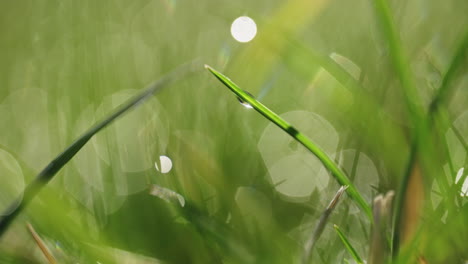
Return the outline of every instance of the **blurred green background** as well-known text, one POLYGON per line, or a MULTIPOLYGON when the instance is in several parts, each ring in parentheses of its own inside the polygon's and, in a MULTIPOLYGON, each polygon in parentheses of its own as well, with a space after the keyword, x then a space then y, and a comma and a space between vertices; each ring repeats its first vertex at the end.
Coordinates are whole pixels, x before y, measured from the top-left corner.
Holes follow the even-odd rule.
MULTIPOLYGON (((369 204, 378 193, 397 190, 409 158, 412 125, 406 111, 402 89, 392 64, 387 41, 378 24, 372 1, 306 0, 214 1, 210 0, 58 1, 4 1, 0 2, 0 207, 1 213, 41 169, 85 130, 121 103, 183 63, 198 60, 200 71, 167 88, 95 137, 50 183, 20 216, 0 241, 0 263, 47 263, 24 225, 30 221, 60 263, 297 263, 300 259, 304 242, 309 238, 319 216, 340 186, 308 151, 253 110, 243 107, 230 92, 203 68, 204 62, 219 70, 310 137, 343 167, 369 204), (257 24, 258 34, 250 43, 239 43, 230 34, 231 23, 239 16, 250 16, 257 24), (161 156, 170 157, 172 168, 166 164, 161 156)), ((430 157, 435 161, 425 170, 423 184, 425 192, 418 251, 431 263, 465 263, 468 258, 468 212, 466 170, 468 155, 468 83, 466 57, 451 83, 452 98, 441 110, 444 122, 433 130, 437 154, 430 157)), ((463 0, 433 1, 388 1, 419 94, 421 106, 427 108, 441 82, 468 27, 468 2, 463 0)), ((363 212, 345 195, 329 221, 339 225, 362 256, 368 255, 370 223, 363 212)), ((342 263, 351 258, 329 223, 312 254, 313 263, 342 263)))

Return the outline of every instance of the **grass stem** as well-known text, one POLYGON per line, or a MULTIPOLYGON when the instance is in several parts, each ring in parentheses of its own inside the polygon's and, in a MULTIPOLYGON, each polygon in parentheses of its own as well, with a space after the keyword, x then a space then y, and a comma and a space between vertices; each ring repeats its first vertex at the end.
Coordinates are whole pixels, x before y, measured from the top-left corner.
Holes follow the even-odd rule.
POLYGON ((320 237, 328 221, 330 215, 336 206, 340 198, 347 188, 347 186, 341 186, 327 207, 322 214, 310 238, 305 245, 304 252, 302 260, 302 264, 306 264, 310 263, 311 255, 313 249, 316 243, 320 237))
POLYGON ((351 244, 347 238, 342 232, 339 227, 338 227, 335 223, 334 228, 344 245, 347 250, 351 255, 355 261, 355 262, 359 264, 363 264, 364 263, 362 259, 354 248, 351 244))
POLYGON ((205 65, 206 68, 244 102, 248 103, 253 108, 262 115, 287 133, 310 151, 314 155, 319 159, 326 169, 328 169, 340 185, 348 186, 347 191, 348 195, 360 206, 370 219, 372 219, 372 214, 371 209, 362 196, 358 191, 344 172, 328 155, 306 136, 300 132, 286 121, 265 106, 239 87, 227 77, 209 66, 205 65))
POLYGON ((194 62, 183 65, 152 84, 138 95, 119 107, 107 117, 90 128, 46 166, 36 177, 32 182, 28 184, 22 194, 6 211, 12 213, 5 213, 0 219, 0 238, 10 224, 23 209, 51 179, 55 176, 57 172, 71 160, 92 137, 115 120, 139 105, 163 88, 166 87, 190 73, 194 72, 195 66, 194 62))

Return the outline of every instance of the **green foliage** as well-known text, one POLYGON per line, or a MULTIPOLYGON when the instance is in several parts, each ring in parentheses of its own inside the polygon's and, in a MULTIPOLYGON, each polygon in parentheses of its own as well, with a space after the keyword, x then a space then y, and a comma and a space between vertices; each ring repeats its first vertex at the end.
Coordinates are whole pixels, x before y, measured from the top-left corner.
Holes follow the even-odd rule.
MULTIPOLYGON (((25 226, 30 222, 59 263, 300 263, 305 247, 330 200, 342 184, 349 185, 347 193, 350 199, 343 199, 326 221, 336 223, 359 256, 368 256, 372 224, 370 204, 378 194, 394 189, 396 196, 391 242, 393 249, 392 263, 411 263, 424 259, 429 263, 464 263, 467 259, 468 216, 465 189, 467 183, 468 129, 467 97, 468 2, 461 0, 435 1, 404 0, 344 1, 333 0, 185 1, 168 0, 154 1, 3 1, 0 5, 0 195, 0 219, 15 219, 0 239, 0 263, 41 263, 45 260, 25 226), (239 97, 265 116, 244 107, 201 67, 194 75, 177 77, 178 81, 96 134, 99 126, 77 141, 85 130, 102 120, 117 107, 140 93, 142 88, 178 66, 196 58, 218 70, 210 70, 239 97), (238 43, 230 36, 229 27, 233 20, 243 14, 253 18, 257 24, 258 34, 250 43, 238 43), (420 169, 421 181, 411 186, 413 168, 420 169), (412 205, 419 216, 412 220, 405 211, 412 205), (35 177, 45 167, 44 180, 34 181, 35 177), (4 210, 15 201, 9 211, 22 213, 9 215, 4 210), (29 184, 28 189, 21 200, 15 200, 29 184), (237 85, 225 78, 224 74, 235 79, 237 85), (164 162, 163 156, 172 160, 170 166, 164 162), (248 89, 252 96, 237 88, 248 89), (277 128, 276 124, 294 137, 277 128)), ((348 251, 331 225, 325 224, 310 254, 311 263, 341 263, 349 258, 348 251)))
POLYGON ((362 264, 360 263, 364 263, 362 259, 358 254, 349 241, 346 237, 341 231, 339 227, 336 225, 334 225, 334 228, 340 238, 348 252, 356 262, 357 263, 362 264))
POLYGON ((243 101, 250 105, 261 114, 283 130, 300 143, 319 159, 326 168, 331 171, 332 174, 341 185, 347 186, 348 194, 353 198, 369 217, 371 217, 371 211, 369 205, 367 204, 346 175, 332 159, 312 141, 275 113, 270 110, 246 92, 241 89, 233 82, 228 78, 212 68, 208 66, 205 67, 212 73, 243 101))

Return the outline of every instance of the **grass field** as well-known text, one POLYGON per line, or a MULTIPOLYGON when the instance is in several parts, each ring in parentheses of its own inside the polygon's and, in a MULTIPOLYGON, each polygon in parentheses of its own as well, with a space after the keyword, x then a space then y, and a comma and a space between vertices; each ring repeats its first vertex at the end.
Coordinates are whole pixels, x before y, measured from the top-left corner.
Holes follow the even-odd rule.
POLYGON ((321 0, 195 1, 165 0, 103 1, 0 0, 0 263, 363 263, 468 263, 468 2, 463 0, 431 1, 376 0, 356 1, 321 0), (258 32, 251 42, 237 42, 231 34, 231 23, 242 15, 254 19, 258 32), (116 119, 102 127, 112 113, 116 119))

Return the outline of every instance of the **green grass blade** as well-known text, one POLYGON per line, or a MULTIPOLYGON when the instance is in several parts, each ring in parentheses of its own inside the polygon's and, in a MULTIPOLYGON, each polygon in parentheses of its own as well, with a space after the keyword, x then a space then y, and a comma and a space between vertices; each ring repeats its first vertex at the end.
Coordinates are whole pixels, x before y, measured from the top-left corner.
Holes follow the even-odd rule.
POLYGON ((29 223, 27 223, 27 228, 34 240, 43 254, 46 259, 47 259, 49 264, 57 264, 57 262, 50 250, 39 235, 35 230, 33 226, 29 223))
POLYGON ((424 142, 428 142, 428 132, 430 131, 421 99, 418 93, 414 78, 411 72, 409 62, 402 47, 398 32, 392 17, 390 8, 387 0, 374 0, 374 8, 383 36, 388 44, 391 61, 399 79, 403 90, 406 107, 409 114, 411 123, 414 128, 411 132, 411 148, 408 163, 398 189, 397 200, 394 211, 395 211, 393 242, 392 250, 394 255, 398 254, 400 243, 400 229, 402 225, 402 212, 404 205, 412 171, 416 164, 419 152, 424 152, 429 153, 428 147, 424 147, 424 142), (423 151, 421 148, 427 148, 423 151))
MULTIPOLYGON (((429 107, 428 114, 422 125, 427 132, 433 129, 435 115, 438 109, 442 104, 446 103, 450 94, 451 83, 456 74, 463 64, 468 48, 468 32, 466 32, 461 41, 443 78, 442 82, 429 107)), ((417 152, 419 147, 417 142, 413 142, 410 152, 409 161, 402 180, 399 194, 396 199, 394 227, 394 232, 392 245, 392 249, 394 257, 398 253, 400 245, 400 236, 398 233, 402 224, 401 221, 403 207, 405 200, 405 195, 410 175, 416 160, 417 152)), ((423 134, 425 132, 421 130, 423 134)), ((419 141, 424 141, 420 139, 419 141)))
POLYGON ((290 40, 292 50, 297 53, 302 57, 304 61, 310 61, 315 63, 324 69, 336 79, 340 84, 351 92, 351 93, 360 94, 360 96, 366 96, 365 98, 366 102, 371 103, 375 103, 371 106, 380 107, 373 100, 358 80, 357 80, 347 71, 329 56, 325 56, 314 50, 302 43, 294 39, 290 40))
POLYGON ((311 237, 306 243, 304 248, 304 252, 302 262, 304 264, 310 263, 312 250, 323 232, 328 221, 330 215, 336 206, 340 198, 345 191, 349 186, 342 186, 337 192, 327 207, 322 214, 316 227, 315 227, 311 237))
POLYGON ((336 225, 334 225, 334 228, 341 240, 345 246, 347 250, 351 255, 355 261, 359 264, 360 264, 364 263, 362 259, 356 251, 352 246, 349 241, 346 237, 341 231, 339 227, 336 225))
POLYGON ((463 65, 466 54, 468 50, 468 30, 464 36, 456 50, 455 54, 454 54, 449 67, 444 76, 441 85, 438 90, 431 103, 429 110, 431 114, 437 111, 438 107, 450 98, 446 98, 450 95, 450 85, 457 72, 461 67, 463 65))
POLYGON ((331 173, 340 185, 344 185, 348 186, 347 191, 348 195, 361 207, 370 219, 372 219, 372 213, 370 207, 346 175, 330 157, 306 136, 300 132, 286 121, 248 94, 248 93, 241 89, 233 82, 229 78, 207 65, 205 66, 208 70, 242 100, 250 105, 258 112, 266 118, 286 132, 316 156, 321 162, 331 173))
POLYGON ((152 84, 138 95, 128 101, 119 107, 107 117, 90 128, 45 167, 25 189, 21 198, 14 202, 5 212, 12 212, 9 214, 4 213, 0 220, 0 238, 9 225, 22 210, 37 194, 56 174, 60 169, 68 163, 89 140, 96 134, 115 120, 140 104, 157 92, 179 79, 194 71, 194 63, 190 63, 182 66, 152 84))
POLYGON ((375 11, 381 27, 382 32, 389 46, 390 55, 393 66, 400 80, 403 90, 405 96, 404 97, 410 117, 414 124, 418 124, 422 120, 424 111, 423 111, 421 99, 418 93, 413 76, 410 69, 410 64, 407 59, 404 52, 393 20, 387 0, 375 0, 374 3, 375 11))

